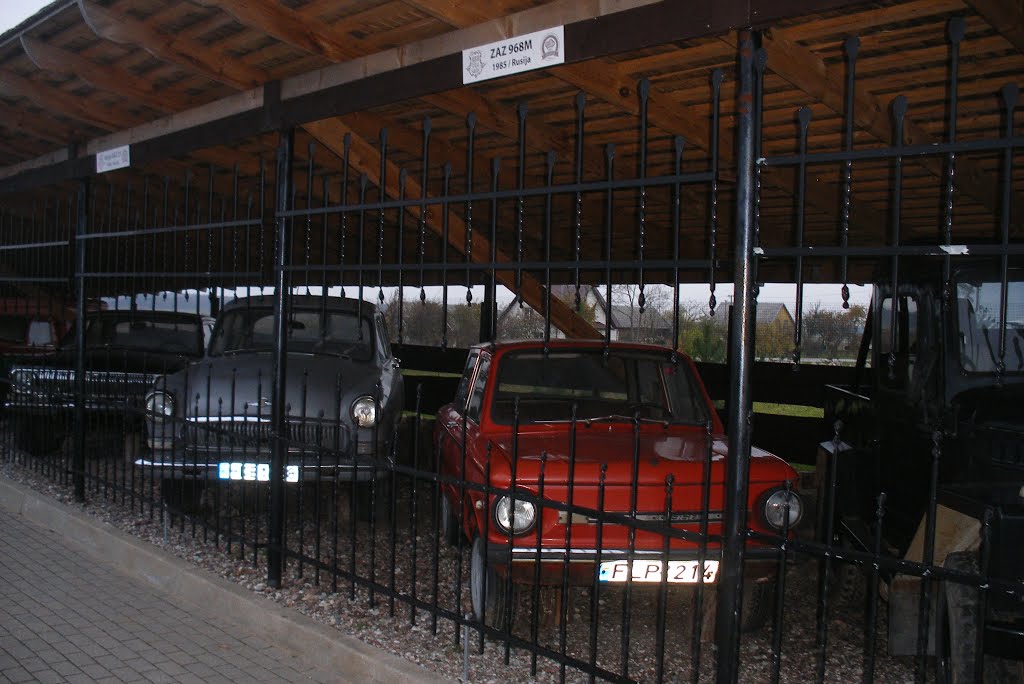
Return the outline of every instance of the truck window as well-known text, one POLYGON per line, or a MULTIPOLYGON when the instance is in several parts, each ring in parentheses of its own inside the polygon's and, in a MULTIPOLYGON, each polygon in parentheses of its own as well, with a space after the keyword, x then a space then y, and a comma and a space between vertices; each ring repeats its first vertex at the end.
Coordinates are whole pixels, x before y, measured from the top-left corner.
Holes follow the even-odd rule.
POLYGON ((897 299, 895 322, 893 329, 893 301, 890 296, 883 299, 879 312, 878 361, 877 365, 882 385, 894 389, 905 388, 912 379, 919 351, 918 346, 918 303, 911 295, 899 295, 897 299))

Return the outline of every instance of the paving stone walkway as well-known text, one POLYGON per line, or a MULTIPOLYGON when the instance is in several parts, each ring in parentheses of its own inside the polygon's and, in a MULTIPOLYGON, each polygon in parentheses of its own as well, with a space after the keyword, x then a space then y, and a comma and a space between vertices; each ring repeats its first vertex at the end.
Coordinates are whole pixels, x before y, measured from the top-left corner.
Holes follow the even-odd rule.
POLYGON ((59 536, 16 515, 0 509, 0 682, 336 682, 344 679, 340 673, 329 673, 304 665, 301 655, 272 645, 217 616, 214 605, 201 609, 171 599, 88 554, 84 549, 64 542, 59 536))

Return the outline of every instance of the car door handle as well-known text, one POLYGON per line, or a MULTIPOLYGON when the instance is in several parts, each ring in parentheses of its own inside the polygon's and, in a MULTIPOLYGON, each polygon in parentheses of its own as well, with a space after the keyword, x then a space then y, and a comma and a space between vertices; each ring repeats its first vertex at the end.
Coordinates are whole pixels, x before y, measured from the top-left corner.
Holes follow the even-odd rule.
POLYGON ((447 428, 455 428, 460 426, 462 424, 458 421, 450 421, 445 424, 447 428))

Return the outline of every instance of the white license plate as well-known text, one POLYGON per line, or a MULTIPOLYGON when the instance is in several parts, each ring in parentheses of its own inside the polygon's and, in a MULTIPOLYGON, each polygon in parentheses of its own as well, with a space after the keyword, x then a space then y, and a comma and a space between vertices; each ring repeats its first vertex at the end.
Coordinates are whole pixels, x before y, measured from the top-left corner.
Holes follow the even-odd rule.
MULTIPOLYGON (((263 482, 270 482, 271 464, 261 463, 229 462, 220 462, 218 466, 218 478, 224 480, 263 482)), ((285 482, 299 482, 299 467, 295 465, 288 465, 285 469, 285 482)))
MULTIPOLYGON (((631 562, 627 560, 605 561, 600 564, 599 580, 603 582, 626 582, 632 570, 632 582, 661 583, 664 564, 662 560, 650 560, 638 559, 631 562)), ((667 562, 667 583, 680 583, 695 584, 701 581, 700 563, 696 560, 675 560, 667 562)), ((703 579, 704 583, 715 583, 719 565, 717 560, 704 560, 703 579)))

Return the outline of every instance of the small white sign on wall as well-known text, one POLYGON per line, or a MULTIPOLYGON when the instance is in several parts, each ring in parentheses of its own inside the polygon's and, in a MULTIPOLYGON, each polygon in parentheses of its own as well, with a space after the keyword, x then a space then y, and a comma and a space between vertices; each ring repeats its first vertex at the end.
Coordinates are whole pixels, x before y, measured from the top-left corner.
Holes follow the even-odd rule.
POLYGON ((551 28, 463 50, 463 83, 468 84, 565 63, 564 44, 564 26, 556 26, 551 28))
POLYGON ((130 166, 130 145, 123 146, 96 153, 96 173, 103 173, 118 169, 125 168, 130 166))

